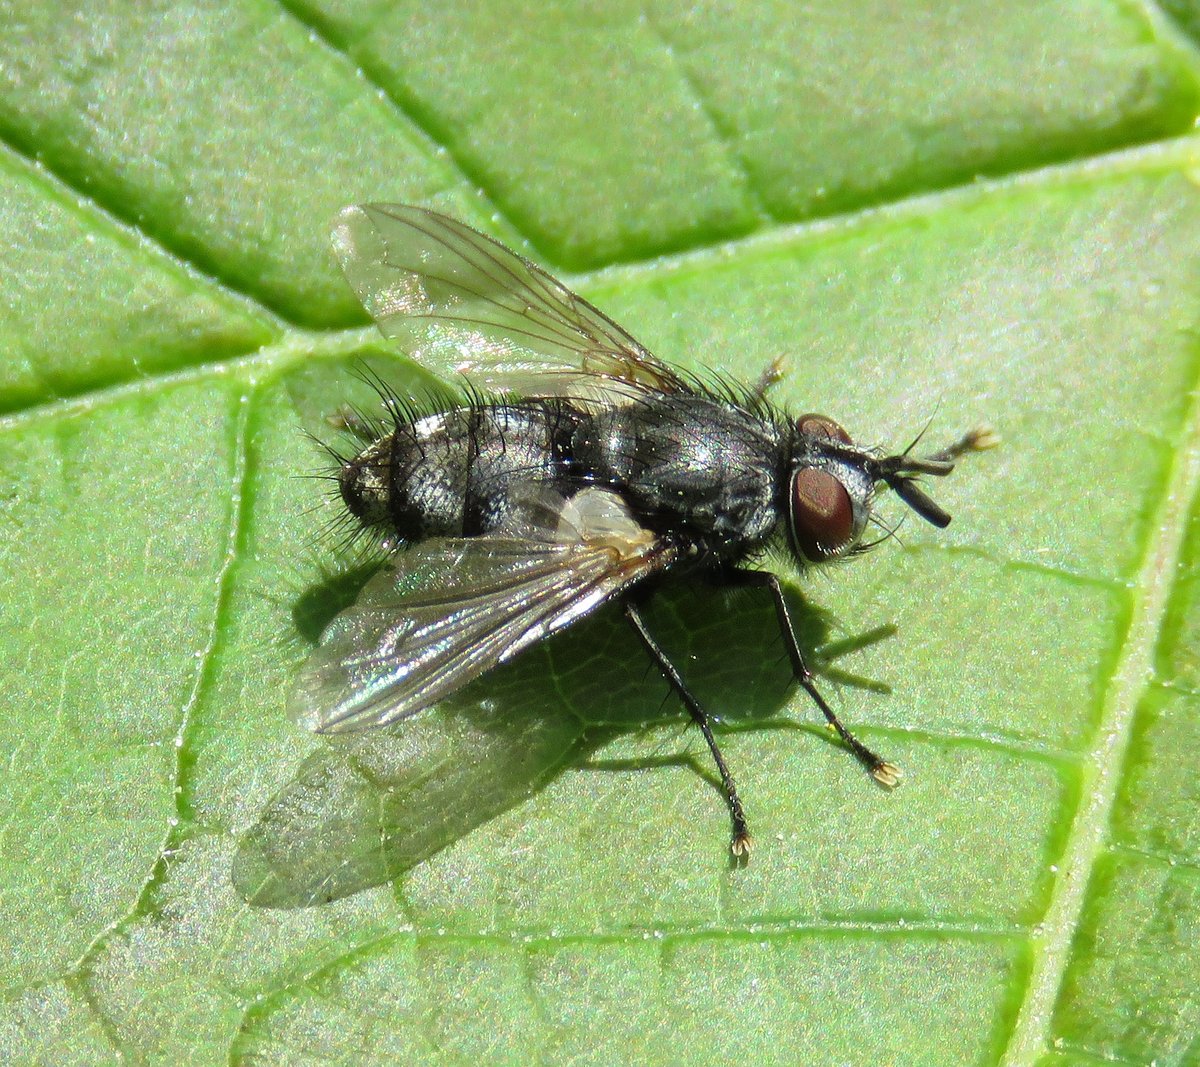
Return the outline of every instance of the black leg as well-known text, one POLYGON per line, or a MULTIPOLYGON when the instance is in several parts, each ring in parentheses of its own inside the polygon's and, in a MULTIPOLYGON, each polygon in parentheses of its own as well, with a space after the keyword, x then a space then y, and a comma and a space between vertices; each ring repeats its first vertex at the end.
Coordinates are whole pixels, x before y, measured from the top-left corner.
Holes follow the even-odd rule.
POLYGON ((731 849, 734 856, 740 858, 749 854, 751 843, 742 805, 728 767, 712 733, 708 714, 689 690, 677 669, 648 631, 633 600, 625 600, 624 612, 631 626, 657 667, 679 697, 701 730, 715 761, 726 796, 733 826, 731 849))
POLYGON ((768 588, 773 598, 779 625, 796 680, 818 707, 846 745, 879 783, 890 788, 898 784, 902 776, 899 766, 883 759, 860 741, 840 721, 816 687, 813 674, 807 665, 795 634, 790 611, 777 576, 770 572, 750 570, 732 569, 723 573, 726 584, 768 588))

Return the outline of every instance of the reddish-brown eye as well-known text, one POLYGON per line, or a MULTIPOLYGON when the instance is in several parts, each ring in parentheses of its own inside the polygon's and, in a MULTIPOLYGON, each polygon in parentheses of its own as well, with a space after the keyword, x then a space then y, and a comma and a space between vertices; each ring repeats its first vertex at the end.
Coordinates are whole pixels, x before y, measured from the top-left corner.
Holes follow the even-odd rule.
POLYGON ((824 437, 849 445, 853 443, 851 437, 843 427, 831 418, 815 413, 807 413, 799 417, 796 421, 796 426, 799 432, 806 435, 824 437))
POLYGON ((853 508, 850 496, 840 480, 825 470, 813 467, 803 467, 794 474, 791 487, 791 527, 795 546, 804 557, 813 562, 821 562, 834 556, 844 549, 853 536, 854 528, 853 508))

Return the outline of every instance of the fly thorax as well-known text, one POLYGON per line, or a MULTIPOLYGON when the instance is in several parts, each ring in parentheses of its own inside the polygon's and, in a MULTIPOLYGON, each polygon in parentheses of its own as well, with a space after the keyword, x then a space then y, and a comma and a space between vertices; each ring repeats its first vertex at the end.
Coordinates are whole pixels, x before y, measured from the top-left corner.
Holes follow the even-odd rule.
POLYGON ((599 412, 578 429, 574 442, 574 459, 589 477, 620 492, 647 523, 666 530, 678 529, 709 541, 716 550, 733 554, 764 540, 776 526, 774 479, 779 460, 779 447, 772 428, 746 411, 704 397, 671 396, 654 403, 641 403, 599 412))

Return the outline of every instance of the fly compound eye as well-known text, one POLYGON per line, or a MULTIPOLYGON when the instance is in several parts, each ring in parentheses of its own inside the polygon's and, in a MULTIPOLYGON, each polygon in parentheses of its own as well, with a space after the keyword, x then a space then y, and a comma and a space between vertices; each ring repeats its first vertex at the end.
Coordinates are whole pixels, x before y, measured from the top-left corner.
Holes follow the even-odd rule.
POLYGON ((821 562, 841 554, 855 540, 856 528, 854 508, 849 492, 841 480, 827 470, 815 467, 801 467, 793 476, 790 495, 790 525, 795 548, 810 562, 821 562))
POLYGON ((799 417, 796 421, 796 427, 799 433, 810 436, 821 437, 840 442, 847 445, 853 444, 851 437, 841 425, 829 417, 814 413, 807 413, 799 417))

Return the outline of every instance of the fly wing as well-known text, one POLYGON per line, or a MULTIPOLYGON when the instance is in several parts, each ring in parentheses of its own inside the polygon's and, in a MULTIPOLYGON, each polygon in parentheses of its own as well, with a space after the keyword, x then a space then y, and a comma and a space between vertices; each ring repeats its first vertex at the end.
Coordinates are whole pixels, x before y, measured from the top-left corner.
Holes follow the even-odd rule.
POLYGON ((367 204, 342 210, 332 233, 333 245, 348 281, 383 333, 402 342, 408 355, 444 377, 461 373, 486 390, 532 397, 561 396, 592 404, 624 403, 646 391, 681 392, 689 390, 683 380, 604 314, 535 265, 494 240, 452 218, 422 208, 391 204, 367 204))
POLYGON ((501 662, 579 618, 636 581, 669 565, 675 552, 634 520, 619 497, 605 489, 587 488, 568 500, 545 488, 518 510, 518 517, 494 536, 431 540, 409 548, 365 586, 357 602, 335 619, 304 666, 290 701, 291 714, 309 728, 327 733, 385 725, 428 707, 501 662))

